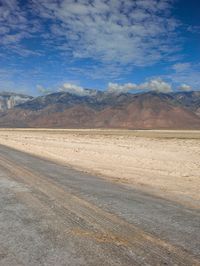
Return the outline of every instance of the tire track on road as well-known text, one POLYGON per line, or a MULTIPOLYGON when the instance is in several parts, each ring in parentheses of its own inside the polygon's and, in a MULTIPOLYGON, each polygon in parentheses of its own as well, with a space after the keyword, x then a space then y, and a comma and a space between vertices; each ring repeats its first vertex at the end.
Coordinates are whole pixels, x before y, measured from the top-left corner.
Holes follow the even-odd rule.
POLYGON ((178 247, 173 246, 169 243, 165 242, 154 236, 146 233, 140 229, 120 218, 103 210, 91 203, 77 196, 65 191, 63 187, 54 182, 47 177, 36 172, 31 169, 17 163, 4 155, 0 155, 0 166, 8 170, 12 174, 12 178, 18 181, 30 186, 31 188, 44 194, 54 206, 54 209, 62 213, 61 216, 68 220, 72 217, 72 227, 70 231, 70 234, 86 239, 88 238, 101 243, 107 243, 127 249, 133 253, 133 261, 139 265, 200 265, 200 262, 192 255, 178 247))

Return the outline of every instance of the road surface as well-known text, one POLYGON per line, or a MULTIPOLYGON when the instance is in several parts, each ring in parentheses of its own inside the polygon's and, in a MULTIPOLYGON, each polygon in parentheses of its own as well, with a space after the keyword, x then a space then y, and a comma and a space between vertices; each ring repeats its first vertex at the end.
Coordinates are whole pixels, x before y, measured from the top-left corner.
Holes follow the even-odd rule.
POLYGON ((198 209, 191 209, 170 201, 115 183, 105 179, 74 170, 66 166, 29 155, 0 145, 0 266, 27 265, 50 265, 54 266, 67 265, 74 266, 87 265, 129 265, 200 265, 200 213, 198 209))

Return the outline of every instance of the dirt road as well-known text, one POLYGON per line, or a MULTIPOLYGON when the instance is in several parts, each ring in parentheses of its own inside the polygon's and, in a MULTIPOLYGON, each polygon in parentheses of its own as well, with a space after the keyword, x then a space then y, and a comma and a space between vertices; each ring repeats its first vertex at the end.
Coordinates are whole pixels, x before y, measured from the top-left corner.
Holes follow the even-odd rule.
POLYGON ((74 170, 69 168, 4 146, 0 146, 0 266, 17 265, 73 265, 154 265, 200 265, 200 214, 198 209, 190 209, 175 203, 110 181, 74 170))

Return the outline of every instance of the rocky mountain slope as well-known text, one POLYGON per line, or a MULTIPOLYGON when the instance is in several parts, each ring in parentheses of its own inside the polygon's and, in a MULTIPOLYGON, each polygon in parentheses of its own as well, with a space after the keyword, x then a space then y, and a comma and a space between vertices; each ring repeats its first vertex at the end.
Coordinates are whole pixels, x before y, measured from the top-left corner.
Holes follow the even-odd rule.
POLYGON ((151 92, 139 94, 132 94, 128 93, 122 94, 114 94, 98 91, 92 91, 94 92, 82 95, 78 95, 67 92, 59 92, 35 98, 20 104, 11 109, 0 114, 0 127, 28 127, 83 128, 118 128, 141 129, 200 129, 200 92, 182 92, 166 94, 151 92))
POLYGON ((189 92, 180 92, 173 94, 174 99, 175 103, 177 103, 181 106, 183 106, 193 111, 199 116, 200 116, 200 91, 193 91, 189 92))

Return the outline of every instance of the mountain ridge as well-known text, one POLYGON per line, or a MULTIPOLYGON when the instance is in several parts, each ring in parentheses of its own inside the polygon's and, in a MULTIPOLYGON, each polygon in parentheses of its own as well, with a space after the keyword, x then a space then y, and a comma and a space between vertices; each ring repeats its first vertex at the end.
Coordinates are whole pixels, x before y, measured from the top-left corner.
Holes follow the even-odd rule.
POLYGON ((0 112, 5 111, 14 107, 16 107, 15 106, 30 100, 34 98, 33 97, 28 95, 17 93, 12 92, 8 92, 2 91, 4 92, 0 92, 0 112))
POLYGON ((58 128, 112 128, 145 129, 200 129, 200 92, 177 92, 171 93, 145 92, 136 94, 128 93, 111 93, 100 91, 95 91, 95 93, 89 93, 81 95, 74 94, 70 92, 58 92, 34 98, 18 104, 0 114, 0 127, 45 127, 49 128, 53 127, 58 128))

